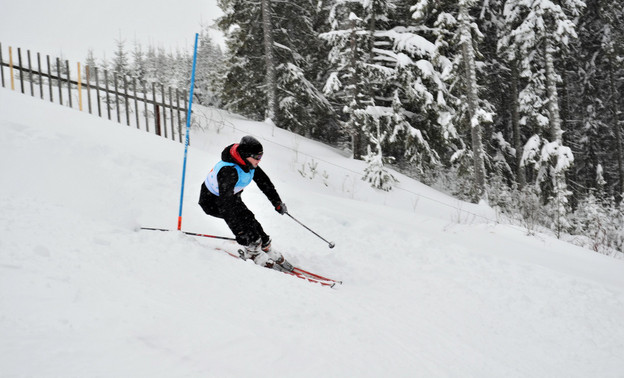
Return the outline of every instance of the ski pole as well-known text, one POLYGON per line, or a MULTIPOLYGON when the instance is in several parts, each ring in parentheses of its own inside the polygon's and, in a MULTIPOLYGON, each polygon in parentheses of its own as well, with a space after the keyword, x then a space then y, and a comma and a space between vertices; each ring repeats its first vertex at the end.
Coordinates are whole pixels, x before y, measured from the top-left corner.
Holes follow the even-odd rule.
MULTIPOLYGON (((220 236, 196 233, 184 231, 179 231, 184 234, 194 236, 212 238, 226 240, 236 241, 236 239, 235 238, 220 236)), ((162 231, 166 232, 168 231, 172 231, 174 230, 159 228, 142 227, 139 229, 143 230, 162 231)))
POLYGON ((286 212, 285 214, 289 216, 291 218, 309 231, 311 232, 319 238, 329 244, 329 248, 333 248, 335 247, 335 243, 334 242, 330 242, 325 239, 321 236, 312 230, 304 224, 292 216, 290 213, 286 212))

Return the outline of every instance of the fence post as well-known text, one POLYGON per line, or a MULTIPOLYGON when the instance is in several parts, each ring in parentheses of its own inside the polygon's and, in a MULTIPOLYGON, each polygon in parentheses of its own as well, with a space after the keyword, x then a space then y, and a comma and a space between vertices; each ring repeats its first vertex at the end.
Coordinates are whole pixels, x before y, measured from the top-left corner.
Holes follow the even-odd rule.
POLYGON ((149 114, 147 102, 147 93, 146 82, 144 79, 142 83, 143 90, 143 94, 144 110, 146 126, 146 132, 149 132, 149 114))
POLYGON ((135 112, 136 126, 138 130, 139 128, 139 113, 137 96, 136 85, 136 77, 133 77, 133 86, 134 98, 135 112))
POLYGON ((83 110, 82 99, 82 92, 81 71, 80 62, 77 62, 77 78, 79 107, 80 112, 81 111, 83 110))
POLYGON ((180 108, 180 101, 179 92, 177 88, 176 89, 176 104, 178 124, 178 128, 179 140, 181 144, 182 142, 182 129, 181 125, 180 108))
POLYGON ((13 47, 9 46, 9 64, 10 76, 11 86, 11 90, 15 90, 14 81, 13 61, 12 54, 12 48, 13 47))
POLYGON ((106 101, 108 119, 111 120, 110 103, 110 99, 108 81, 108 70, 104 70, 105 80, 106 101))
POLYGON ((39 81, 40 95, 41 99, 44 99, 42 79, 43 74, 42 70, 41 65, 40 53, 38 51, 37 55, 38 71, 39 77, 39 81))
POLYGON ((100 88, 99 79, 98 68, 96 67, 94 67, 95 76, 96 84, 96 93, 98 109, 98 116, 101 117, 102 117, 101 107, 100 88))
POLYGON ((60 59, 58 58, 56 58, 57 68, 57 81, 58 85, 59 95, 60 104, 63 105, 62 90, 61 72, 60 69, 60 59))
POLYGON ((160 118, 160 106, 155 104, 155 110, 156 128, 156 134, 159 136, 163 136, 161 135, 160 118))
POLYGON ((0 75, 1 83, 2 87, 5 87, 4 68, 3 67, 2 46, 2 45, 0 42, 0 75))
POLYGON ((92 114, 91 94, 90 77, 90 68, 87 64, 85 67, 86 80, 87 88, 87 92, 88 108, 89 114, 92 114))
POLYGON ((125 105, 126 109, 125 110, 126 116, 127 126, 130 126, 129 113, 128 91, 128 86, 127 79, 126 75, 123 76, 124 89, 125 105))
POLYGON ((18 59, 19 69, 20 83, 21 93, 23 94, 25 93, 24 89, 23 74, 23 67, 21 55, 21 48, 18 47, 18 59))
POLYGON ((154 108, 155 126, 155 130, 156 134, 160 136, 160 122, 158 114, 158 110, 155 92, 155 84, 156 83, 152 82, 152 88, 153 102, 154 108))
POLYGON ((164 89, 164 85, 161 83, 161 89, 162 109, 162 116, 163 122, 164 138, 168 138, 167 132, 166 119, 166 108, 165 110, 166 104, 166 98, 164 89))
POLYGON ((30 84, 31 96, 35 97, 34 96, 34 88, 32 70, 31 57, 30 50, 27 50, 27 59, 28 63, 29 79, 30 84))
POLYGON ((173 106, 173 102, 172 91, 171 87, 168 87, 170 116, 171 128, 171 132, 172 140, 176 141, 175 140, 174 120, 173 106))
POLYGON ((72 102, 71 85, 70 70, 69 66, 69 62, 67 59, 65 62, 67 73, 68 92, 69 102, 69 107, 72 108, 73 106, 72 102))
POLYGON ((49 91, 50 101, 53 102, 53 95, 52 82, 51 73, 50 56, 46 54, 47 68, 48 83, 49 91))
POLYGON ((120 111, 119 106, 119 93, 118 89, 117 72, 113 70, 113 75, 115 94, 115 102, 116 106, 117 122, 121 123, 120 111))

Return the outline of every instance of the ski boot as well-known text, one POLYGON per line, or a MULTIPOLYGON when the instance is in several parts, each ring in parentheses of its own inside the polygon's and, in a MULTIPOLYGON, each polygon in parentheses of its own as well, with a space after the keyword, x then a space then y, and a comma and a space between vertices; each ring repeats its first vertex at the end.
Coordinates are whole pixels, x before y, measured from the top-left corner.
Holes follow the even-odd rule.
POLYGON ((282 271, 286 271, 290 272, 294 269, 293 265, 288 262, 283 256, 280 252, 272 248, 271 243, 271 239, 265 243, 262 244, 261 249, 268 255, 271 260, 275 262, 274 269, 282 271))
POLYGON ((275 264, 274 260, 272 260, 268 254, 263 251, 261 239, 258 239, 257 241, 250 244, 244 247, 244 251, 239 249, 239 254, 242 259, 245 260, 248 258, 252 260, 256 264, 265 267, 269 268, 273 268, 275 264))
POLYGON ((280 265, 285 261, 285 260, 282 254, 276 250, 272 248, 271 243, 271 239, 269 239, 266 243, 262 243, 261 248, 262 251, 266 253, 271 260, 280 265))

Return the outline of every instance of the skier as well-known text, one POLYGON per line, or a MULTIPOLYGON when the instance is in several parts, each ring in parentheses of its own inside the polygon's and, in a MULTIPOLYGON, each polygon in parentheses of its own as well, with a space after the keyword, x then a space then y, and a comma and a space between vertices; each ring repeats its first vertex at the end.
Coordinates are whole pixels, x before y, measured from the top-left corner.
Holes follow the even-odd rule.
POLYGON ((271 240, 253 214, 242 201, 241 196, 242 191, 253 180, 270 201, 278 213, 285 214, 287 209, 266 173, 258 166, 263 154, 263 147, 257 139, 251 136, 244 136, 238 144, 229 145, 222 151, 221 159, 209 173, 201 187, 199 203, 206 214, 224 219, 226 223, 235 236, 238 243, 245 247, 245 258, 250 258, 258 265, 272 268, 275 263, 282 264, 285 260, 281 253, 271 248, 271 240))

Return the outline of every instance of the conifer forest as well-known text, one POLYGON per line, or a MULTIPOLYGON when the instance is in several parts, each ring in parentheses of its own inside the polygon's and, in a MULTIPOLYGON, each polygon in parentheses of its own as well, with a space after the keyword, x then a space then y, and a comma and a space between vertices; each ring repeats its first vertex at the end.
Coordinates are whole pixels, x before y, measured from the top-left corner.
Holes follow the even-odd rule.
MULTIPOLYGON (((343 149, 368 164, 362 175, 373 187, 390 192, 399 183, 388 168, 408 175, 463 200, 488 203, 502 215, 532 231, 546 229, 560 237, 575 237, 580 243, 604 254, 624 250, 624 155, 622 143, 624 74, 624 1, 615 0, 217 0, 224 15, 200 32, 195 100, 200 104, 219 107, 255 120, 268 120, 280 127, 343 149), (219 28, 225 34, 225 48, 214 43, 208 34, 208 27, 219 28)), ((122 41, 110 64, 125 74, 187 88, 192 52, 168 53, 136 46, 130 54, 122 41)))

